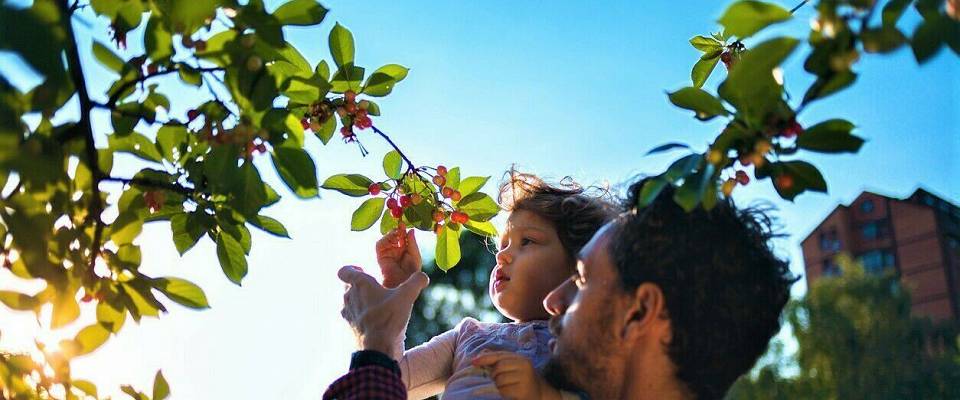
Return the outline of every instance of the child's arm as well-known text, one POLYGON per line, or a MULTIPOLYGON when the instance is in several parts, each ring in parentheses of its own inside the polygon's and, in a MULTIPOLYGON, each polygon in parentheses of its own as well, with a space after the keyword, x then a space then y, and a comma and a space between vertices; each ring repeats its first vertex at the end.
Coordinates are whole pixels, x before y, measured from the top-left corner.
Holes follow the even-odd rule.
POLYGON ((562 392, 548 384, 545 379, 539 376, 528 358, 515 353, 499 351, 482 354, 473 359, 472 364, 477 367, 487 367, 490 371, 490 375, 503 398, 539 400, 561 400, 570 398, 570 394, 562 392))
POLYGON ((459 328, 454 328, 435 337, 429 341, 405 352, 399 362, 402 377, 408 392, 408 398, 412 400, 426 398, 441 393, 444 389, 447 381, 452 374, 452 367, 454 360, 454 351, 459 328))
POLYGON ((394 229, 377 241, 376 246, 377 261, 383 277, 383 287, 392 288, 397 286, 413 274, 421 270, 422 258, 415 237, 413 229, 406 231, 402 229, 394 229))

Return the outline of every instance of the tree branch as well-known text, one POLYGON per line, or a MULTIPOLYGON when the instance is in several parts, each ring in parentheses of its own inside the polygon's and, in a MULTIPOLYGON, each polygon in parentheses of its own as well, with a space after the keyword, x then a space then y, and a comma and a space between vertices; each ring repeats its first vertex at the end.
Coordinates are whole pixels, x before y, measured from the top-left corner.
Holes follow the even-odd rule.
POLYGON ((102 178, 103 181, 118 182, 122 183, 167 190, 169 191, 176 192, 191 197, 198 192, 194 189, 177 184, 157 181, 141 178, 127 178, 108 176, 102 178))
POLYGON ((415 164, 406 156, 398 146, 394 143, 390 137, 376 127, 374 126, 370 126, 373 130, 387 141, 393 148, 393 149, 397 151, 402 158, 408 165, 408 171, 416 168, 415 164))
MULTIPOLYGON (((111 95, 106 105, 112 109, 120 99, 120 98, 126 90, 137 84, 155 77, 166 75, 174 72, 178 72, 180 68, 173 68, 151 74, 141 76, 134 80, 127 81, 116 90, 113 95, 111 95)), ((217 67, 210 67, 206 68, 198 68, 197 71, 202 73, 207 72, 223 71, 225 68, 217 67)))

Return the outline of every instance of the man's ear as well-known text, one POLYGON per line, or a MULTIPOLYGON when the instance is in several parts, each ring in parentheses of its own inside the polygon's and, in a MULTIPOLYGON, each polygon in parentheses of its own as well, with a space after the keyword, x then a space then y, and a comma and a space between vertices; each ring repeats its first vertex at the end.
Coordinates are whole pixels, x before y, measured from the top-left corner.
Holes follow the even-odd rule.
POLYGON ((622 335, 624 340, 633 341, 641 337, 655 333, 659 335, 670 330, 665 328, 669 326, 669 320, 667 316, 665 299, 662 291, 658 285, 651 283, 642 283, 633 292, 627 295, 627 301, 623 316, 623 328, 622 335))

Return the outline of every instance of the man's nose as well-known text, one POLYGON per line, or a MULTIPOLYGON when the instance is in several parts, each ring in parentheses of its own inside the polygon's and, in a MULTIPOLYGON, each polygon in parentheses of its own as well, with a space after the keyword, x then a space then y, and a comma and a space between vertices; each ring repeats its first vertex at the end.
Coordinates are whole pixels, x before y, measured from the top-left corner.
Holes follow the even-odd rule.
POLYGON ((566 280, 547 295, 543 302, 543 306, 549 314, 556 316, 564 314, 566 310, 576 293, 577 288, 571 279, 566 280))

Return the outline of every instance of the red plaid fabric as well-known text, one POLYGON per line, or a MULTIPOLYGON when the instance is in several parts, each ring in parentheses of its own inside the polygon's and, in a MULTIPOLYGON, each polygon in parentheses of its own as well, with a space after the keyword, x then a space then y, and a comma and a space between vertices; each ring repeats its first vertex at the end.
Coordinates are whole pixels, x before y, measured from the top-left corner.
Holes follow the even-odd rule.
POLYGON ((399 374, 386 367, 375 365, 367 365, 352 370, 332 383, 323 395, 323 400, 373 400, 407 400, 407 392, 399 374))

